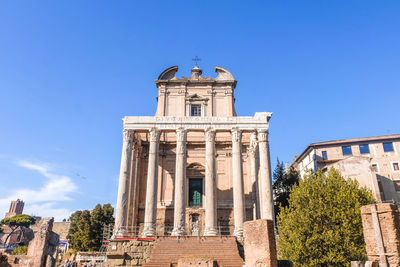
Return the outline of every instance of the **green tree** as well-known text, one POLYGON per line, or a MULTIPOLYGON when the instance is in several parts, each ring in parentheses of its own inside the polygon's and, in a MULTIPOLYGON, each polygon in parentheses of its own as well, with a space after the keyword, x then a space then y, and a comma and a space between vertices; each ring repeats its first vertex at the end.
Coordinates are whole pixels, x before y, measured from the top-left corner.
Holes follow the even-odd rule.
POLYGON ((274 171, 273 175, 273 179, 274 183, 273 184, 274 204, 275 216, 279 214, 281 207, 288 207, 288 200, 290 191, 294 185, 298 184, 299 180, 299 175, 297 171, 292 166, 285 170, 283 162, 279 162, 279 158, 277 161, 277 165, 274 171))
POLYGON ((114 224, 113 212, 114 212, 113 208, 110 204, 106 204, 102 206, 99 203, 92 211, 86 210, 81 211, 77 211, 72 214, 69 219, 71 223, 69 231, 67 238, 70 244, 72 249, 79 251, 91 251, 98 250, 101 245, 104 224, 114 224))
POLYGON ((114 223, 114 219, 113 214, 114 210, 111 204, 107 204, 103 205, 103 208, 100 204, 96 205, 96 206, 91 213, 91 226, 90 237, 91 243, 89 247, 89 249, 93 250, 97 250, 101 247, 103 235, 104 225, 113 225, 114 223))
POLYGON ((348 266, 351 260, 364 260, 366 256, 360 211, 360 207, 364 205, 374 203, 373 194, 365 188, 360 188, 357 181, 351 179, 345 180, 336 169, 331 169, 327 175, 322 172, 310 173, 292 189, 289 199, 289 206, 282 209, 278 217, 278 228, 279 232, 278 249, 281 256, 292 261, 295 266, 348 266))
POLYGON ((4 218, 1 222, 1 224, 10 227, 11 231, 6 238, 4 243, 6 244, 9 238, 16 230, 20 229, 23 236, 23 228, 34 224, 35 222, 35 218, 29 215, 23 214, 19 214, 12 217, 4 218))

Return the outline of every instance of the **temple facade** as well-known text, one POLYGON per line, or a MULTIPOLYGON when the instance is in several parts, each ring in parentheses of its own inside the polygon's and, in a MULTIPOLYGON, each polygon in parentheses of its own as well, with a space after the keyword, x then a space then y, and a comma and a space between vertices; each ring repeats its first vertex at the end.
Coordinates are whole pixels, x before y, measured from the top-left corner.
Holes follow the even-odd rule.
POLYGON ((176 78, 177 66, 163 71, 156 81, 158 91, 156 116, 126 116, 123 120, 123 143, 114 235, 118 237, 150 237, 158 235, 202 235, 206 236, 223 235, 234 235, 241 238, 243 231, 242 226, 244 221, 256 219, 273 219, 273 212, 268 134, 269 123, 272 113, 266 112, 256 112, 254 116, 236 116, 234 92, 237 82, 229 71, 221 67, 215 67, 217 78, 202 77, 202 70, 196 65, 191 71, 191 77, 176 78))

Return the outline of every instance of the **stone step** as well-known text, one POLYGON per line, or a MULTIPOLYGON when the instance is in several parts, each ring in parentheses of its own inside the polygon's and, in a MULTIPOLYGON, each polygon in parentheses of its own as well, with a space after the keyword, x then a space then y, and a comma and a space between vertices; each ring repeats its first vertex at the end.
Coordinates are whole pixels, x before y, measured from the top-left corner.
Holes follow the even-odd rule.
POLYGON ((146 267, 170 267, 171 263, 177 263, 178 259, 184 256, 203 256, 215 259, 220 267, 242 267, 244 263, 239 254, 235 237, 209 237, 205 238, 191 237, 179 237, 179 243, 176 237, 162 237, 157 240, 152 250, 149 261, 141 266, 146 267))

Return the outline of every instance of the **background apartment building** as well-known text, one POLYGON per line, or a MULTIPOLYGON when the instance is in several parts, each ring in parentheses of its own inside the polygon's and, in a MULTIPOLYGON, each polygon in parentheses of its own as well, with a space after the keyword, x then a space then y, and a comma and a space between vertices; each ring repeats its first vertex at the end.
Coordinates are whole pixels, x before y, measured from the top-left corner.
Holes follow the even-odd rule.
POLYGON ((344 177, 356 179, 361 185, 370 188, 378 201, 392 201, 399 202, 400 198, 400 135, 389 135, 383 136, 340 140, 316 143, 311 144, 302 152, 300 156, 296 157, 293 165, 299 172, 302 178, 308 170, 314 171, 321 170, 326 171, 332 167, 338 169, 344 177))

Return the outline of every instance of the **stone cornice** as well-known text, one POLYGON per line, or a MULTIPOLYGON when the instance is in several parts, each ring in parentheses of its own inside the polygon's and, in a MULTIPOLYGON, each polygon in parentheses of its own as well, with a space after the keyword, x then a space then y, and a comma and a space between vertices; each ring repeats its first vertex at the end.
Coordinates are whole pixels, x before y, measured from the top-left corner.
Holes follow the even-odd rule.
POLYGON ((158 117, 152 116, 127 116, 123 119, 124 129, 139 131, 147 131, 153 128, 157 128, 164 131, 174 131, 179 128, 183 128, 192 131, 204 131, 211 127, 217 131, 230 131, 234 128, 249 132, 256 130, 268 130, 269 125, 268 122, 272 115, 270 112, 258 112, 252 117, 248 116, 232 117, 176 117, 162 116, 158 117))
POLYGON ((228 85, 233 87, 234 88, 236 87, 237 81, 235 80, 212 80, 214 79, 208 80, 192 80, 185 78, 181 78, 183 79, 165 80, 156 80, 155 82, 157 86, 171 84, 183 84, 188 85, 186 84, 206 85, 217 85, 215 84, 222 85, 228 85))

